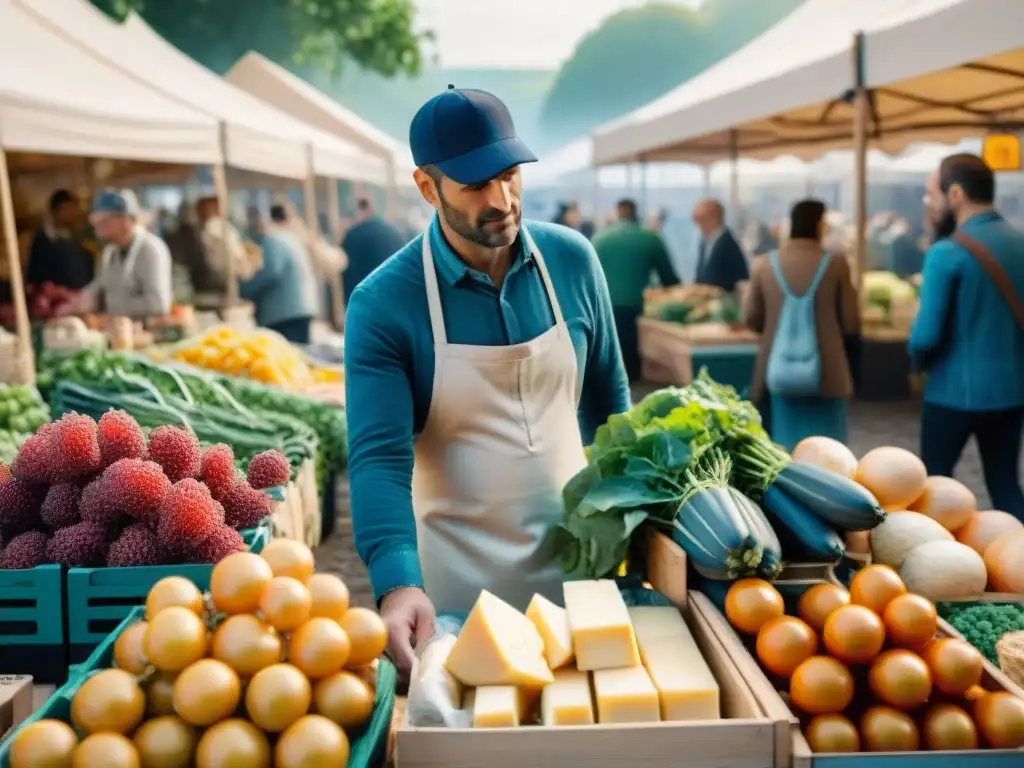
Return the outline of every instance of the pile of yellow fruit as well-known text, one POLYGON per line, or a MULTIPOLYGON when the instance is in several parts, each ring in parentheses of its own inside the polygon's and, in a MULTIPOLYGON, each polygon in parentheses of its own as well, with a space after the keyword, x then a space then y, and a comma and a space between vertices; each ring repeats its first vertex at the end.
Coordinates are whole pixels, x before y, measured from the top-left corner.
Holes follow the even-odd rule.
POLYGON ((235 376, 243 376, 265 383, 299 389, 318 383, 342 381, 341 369, 313 366, 301 351, 279 335, 265 329, 242 331, 228 327, 218 327, 189 339, 176 347, 172 354, 174 359, 196 366, 235 376))
POLYGON ((377 660, 387 644, 387 631, 381 617, 368 609, 349 607, 348 587, 336 576, 314 572, 313 555, 304 544, 280 538, 270 543, 261 555, 236 552, 213 568, 209 596, 184 577, 168 577, 155 584, 146 600, 146 618, 128 627, 116 640, 113 655, 115 667, 96 672, 80 684, 70 703, 71 724, 49 718, 27 725, 15 734, 10 747, 10 768, 66 766, 77 768, 138 768, 142 766, 216 768, 322 768, 347 765, 350 752, 349 733, 366 725, 374 710, 377 660))

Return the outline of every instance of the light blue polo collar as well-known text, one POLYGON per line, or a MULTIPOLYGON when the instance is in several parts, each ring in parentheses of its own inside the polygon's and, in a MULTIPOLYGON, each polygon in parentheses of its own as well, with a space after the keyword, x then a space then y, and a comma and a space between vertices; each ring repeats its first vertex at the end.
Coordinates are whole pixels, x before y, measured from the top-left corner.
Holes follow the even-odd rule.
MULTIPOLYGON (((489 285, 494 285, 487 275, 468 266, 452 249, 446 240, 441 230, 438 215, 435 214, 425 236, 430 238, 432 254, 440 278, 453 287, 466 278, 489 285)), ((508 272, 508 277, 535 260, 536 246, 524 222, 520 225, 520 235, 516 242, 515 248, 516 256, 508 272)))

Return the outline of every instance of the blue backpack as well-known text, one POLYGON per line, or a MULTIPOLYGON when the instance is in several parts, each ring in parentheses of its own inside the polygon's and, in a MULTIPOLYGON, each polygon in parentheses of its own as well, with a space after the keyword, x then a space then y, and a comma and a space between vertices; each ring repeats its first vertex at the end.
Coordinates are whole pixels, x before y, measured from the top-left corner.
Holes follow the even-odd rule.
POLYGON ((796 397, 815 396, 820 393, 821 373, 821 361, 816 328, 815 293, 830 263, 831 255, 825 252, 807 292, 799 296, 792 292, 782 272, 778 250, 770 254, 770 263, 783 295, 783 302, 767 363, 766 380, 767 389, 771 394, 796 397))

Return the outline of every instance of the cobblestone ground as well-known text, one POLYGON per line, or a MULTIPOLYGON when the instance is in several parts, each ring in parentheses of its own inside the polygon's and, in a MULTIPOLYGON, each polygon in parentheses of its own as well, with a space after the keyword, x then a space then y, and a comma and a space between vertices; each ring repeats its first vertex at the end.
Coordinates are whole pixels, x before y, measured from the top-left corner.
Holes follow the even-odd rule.
MULTIPOLYGON (((894 403, 853 403, 850 413, 850 447, 858 457, 872 448, 882 445, 896 445, 917 452, 919 445, 919 404, 915 401, 894 403)), ((349 586, 354 604, 372 607, 372 597, 366 572, 354 550, 346 489, 339 489, 338 516, 334 533, 317 549, 316 556, 319 569, 336 573, 342 577, 349 586)), ((957 478, 966 484, 978 497, 980 508, 987 508, 989 501, 985 489, 977 450, 972 441, 968 447, 957 469, 957 478)))

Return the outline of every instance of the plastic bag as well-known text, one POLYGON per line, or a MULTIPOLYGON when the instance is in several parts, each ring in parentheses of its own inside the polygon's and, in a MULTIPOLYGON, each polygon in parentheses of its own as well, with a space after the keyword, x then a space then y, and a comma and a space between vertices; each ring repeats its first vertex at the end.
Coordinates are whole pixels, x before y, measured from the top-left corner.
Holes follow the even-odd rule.
POLYGON ((445 668, 446 660, 456 641, 456 634, 446 632, 436 634, 419 650, 411 672, 406 711, 409 727, 422 727, 470 728, 472 722, 472 711, 462 709, 463 699, 463 688, 445 668))

